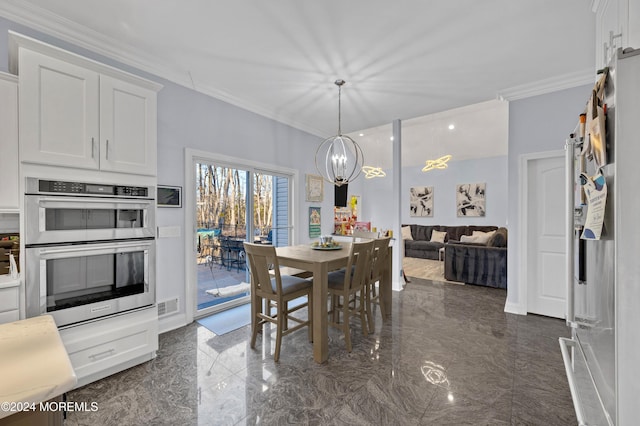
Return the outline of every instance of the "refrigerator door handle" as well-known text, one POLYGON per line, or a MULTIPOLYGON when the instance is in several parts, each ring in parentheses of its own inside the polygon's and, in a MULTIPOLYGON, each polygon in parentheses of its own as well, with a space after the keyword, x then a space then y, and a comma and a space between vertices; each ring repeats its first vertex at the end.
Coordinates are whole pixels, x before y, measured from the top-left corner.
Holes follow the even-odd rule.
POLYGON ((583 410, 577 390, 573 367, 572 357, 569 353, 569 346, 574 352, 576 343, 571 339, 559 337, 559 342, 561 350, 570 391, 574 406, 577 421, 580 426, 586 425, 584 418, 583 410))
MULTIPOLYGON (((560 337, 559 342, 571 395, 573 402, 578 423, 581 426, 587 426, 595 423, 586 423, 585 416, 585 412, 578 392, 578 388, 574 371, 575 359, 579 356, 582 361, 586 364, 586 358, 581 346, 577 340, 560 337)), ((587 368, 590 380, 598 400, 600 407, 602 411, 603 419, 606 419, 607 426, 615 426, 613 421, 609 414, 604 407, 603 401, 597 388, 591 371, 587 368)), ((602 422, 597 424, 603 424, 602 422)))
POLYGON ((574 258, 575 254, 574 243, 574 237, 575 233, 574 224, 575 192, 575 154, 576 144, 580 143, 580 139, 567 139, 565 145, 565 164, 566 206, 565 210, 566 216, 566 288, 566 320, 569 325, 575 322, 574 299, 575 301, 574 288, 574 258))

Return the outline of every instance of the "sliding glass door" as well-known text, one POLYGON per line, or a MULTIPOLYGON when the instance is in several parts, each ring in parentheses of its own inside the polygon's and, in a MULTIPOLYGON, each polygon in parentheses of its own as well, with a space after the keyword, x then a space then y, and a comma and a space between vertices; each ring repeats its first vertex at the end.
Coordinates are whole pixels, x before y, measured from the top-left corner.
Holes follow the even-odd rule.
POLYGON ((250 279, 243 245, 244 241, 277 245, 288 245, 292 234, 290 211, 291 176, 241 165, 201 159, 194 162, 195 183, 196 273, 196 317, 250 302, 250 279))

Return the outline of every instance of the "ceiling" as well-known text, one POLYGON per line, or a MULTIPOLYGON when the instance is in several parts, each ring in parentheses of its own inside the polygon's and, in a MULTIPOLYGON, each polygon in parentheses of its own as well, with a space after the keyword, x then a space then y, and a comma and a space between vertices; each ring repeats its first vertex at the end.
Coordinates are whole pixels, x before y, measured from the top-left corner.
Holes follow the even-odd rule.
POLYGON ((165 1, 143 0, 0 0, 1 16, 169 80, 325 138, 337 131, 337 88, 333 82, 340 77, 348 82, 342 89, 342 130, 346 133, 384 126, 396 119, 409 121, 416 118, 499 99, 512 99, 593 82, 595 26, 589 0, 460 0, 435 2, 420 0, 313 0, 241 1, 202 0, 165 1))

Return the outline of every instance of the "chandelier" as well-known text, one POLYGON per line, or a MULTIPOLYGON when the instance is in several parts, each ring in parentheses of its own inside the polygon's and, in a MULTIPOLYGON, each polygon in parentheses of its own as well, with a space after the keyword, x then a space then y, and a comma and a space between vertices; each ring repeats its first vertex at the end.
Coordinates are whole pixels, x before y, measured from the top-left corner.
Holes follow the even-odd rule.
POLYGON ((315 159, 316 169, 323 179, 337 186, 345 185, 356 179, 359 175, 363 166, 364 158, 362 150, 358 144, 351 138, 341 133, 341 88, 345 83, 343 79, 339 79, 334 82, 338 87, 338 130, 337 135, 329 137, 322 142, 316 152, 315 159))
POLYGON ((446 169, 448 166, 448 162, 452 157, 452 155, 446 155, 434 160, 427 160, 426 163, 425 167, 423 167, 422 171, 425 172, 435 169, 446 169))
POLYGON ((368 166, 364 166, 363 165, 362 170, 365 174, 365 179, 370 179, 378 177, 385 177, 386 173, 383 171, 381 167, 368 166))

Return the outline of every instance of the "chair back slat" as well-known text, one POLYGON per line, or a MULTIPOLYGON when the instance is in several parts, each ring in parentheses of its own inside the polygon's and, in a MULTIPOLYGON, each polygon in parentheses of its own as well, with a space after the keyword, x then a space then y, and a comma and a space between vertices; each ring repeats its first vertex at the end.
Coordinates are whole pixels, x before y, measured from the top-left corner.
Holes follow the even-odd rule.
POLYGON ((244 242, 245 251, 249 260, 252 289, 258 293, 263 292, 272 294, 277 293, 282 293, 282 287, 279 266, 275 247, 271 245, 256 244, 244 242), (276 286, 276 292, 273 291, 272 280, 274 276, 270 274, 270 268, 273 264, 276 286))
POLYGON ((345 289, 352 288, 357 288, 363 286, 371 273, 371 258, 374 245, 374 240, 369 240, 365 242, 354 242, 351 246, 351 250, 345 275, 345 289))
POLYGON ((374 240, 374 247, 372 263, 372 282, 378 281, 381 277, 382 273, 387 262, 389 251, 388 249, 391 238, 390 237, 387 237, 374 240))
POLYGON ((352 234, 353 238, 353 241, 359 241, 363 239, 367 240, 376 239, 378 235, 377 232, 358 230, 354 230, 352 234))

